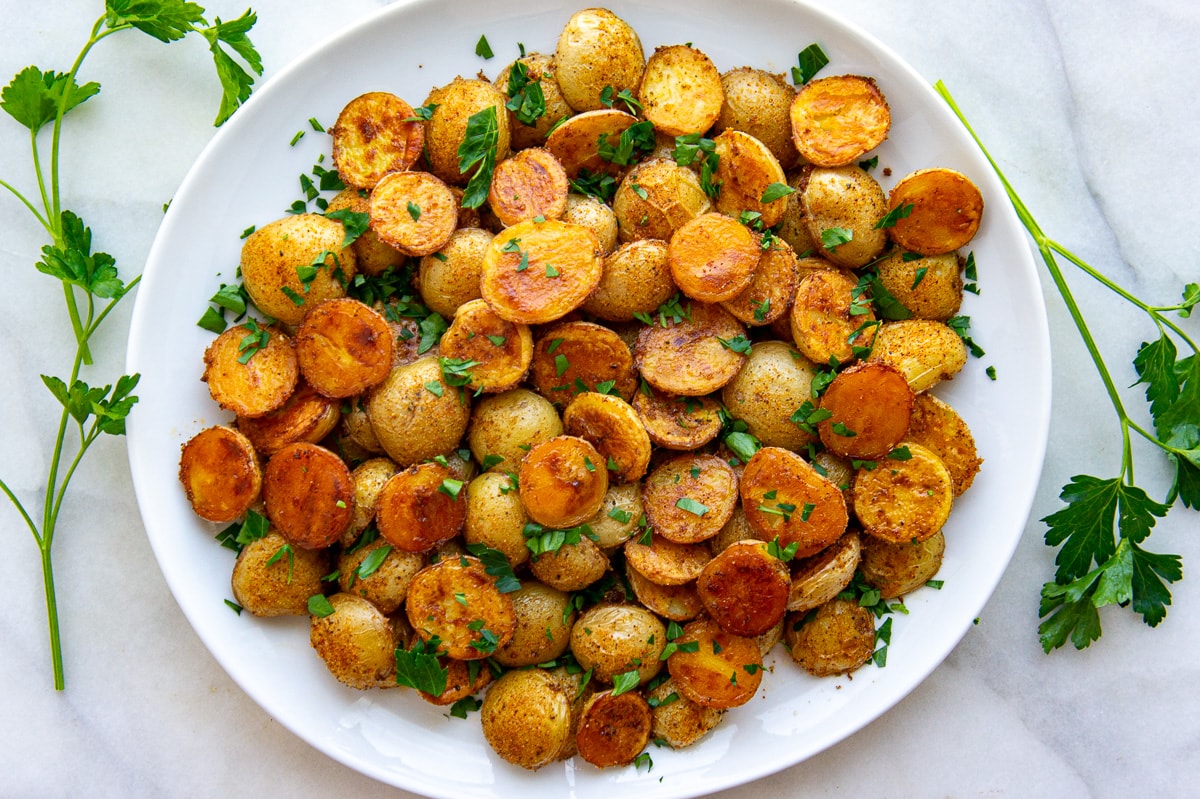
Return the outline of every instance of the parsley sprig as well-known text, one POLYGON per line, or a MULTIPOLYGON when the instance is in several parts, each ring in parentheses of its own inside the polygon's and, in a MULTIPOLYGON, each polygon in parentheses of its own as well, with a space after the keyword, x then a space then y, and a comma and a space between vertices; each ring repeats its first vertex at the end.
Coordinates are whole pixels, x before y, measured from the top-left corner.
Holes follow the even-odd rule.
POLYGON ((224 93, 215 123, 221 125, 249 95, 253 79, 247 69, 261 75, 262 63, 247 35, 257 19, 249 10, 236 20, 208 22, 200 5, 182 0, 107 0, 104 14, 93 23, 86 42, 67 72, 24 67, 0 93, 0 108, 28 131, 38 192, 27 195, 4 179, 0 186, 16 198, 44 229, 51 242, 43 247, 36 269, 61 283, 66 312, 74 334, 75 350, 67 379, 44 375, 40 377, 62 409, 44 490, 40 517, 37 521, 5 481, 0 480, 0 487, 32 534, 41 553, 55 689, 65 688, 62 652, 51 553, 60 511, 69 485, 84 455, 102 434, 118 436, 125 433, 125 419, 138 399, 132 392, 140 376, 124 374, 112 384, 93 388, 81 378, 82 367, 93 364, 89 341, 120 300, 140 282, 137 276, 127 283, 119 277, 114 256, 92 250, 92 233, 80 217, 63 207, 60 155, 64 117, 100 92, 99 82, 78 83, 79 72, 93 47, 111 35, 135 28, 167 44, 195 33, 207 40, 224 93), (50 127, 49 153, 38 146, 45 128, 50 127), (72 455, 65 447, 70 430, 76 433, 72 455))
POLYGON ((1055 577, 1041 588, 1039 635, 1046 653, 1070 641, 1079 650, 1101 637, 1099 609, 1112 604, 1133 608, 1151 628, 1162 622, 1172 598, 1168 585, 1183 578, 1180 556, 1154 553, 1142 548, 1158 519, 1164 517, 1176 501, 1193 510, 1200 509, 1200 363, 1195 342, 1168 315, 1187 317, 1200 300, 1200 284, 1186 284, 1180 303, 1152 306, 1126 291, 1054 239, 1045 234, 967 122, 943 82, 934 86, 975 140, 997 174, 1024 227, 1029 232, 1101 378, 1120 427, 1122 442, 1120 469, 1114 478, 1074 475, 1059 494, 1066 506, 1042 519, 1047 525, 1046 544, 1059 547, 1055 577), (1148 429, 1130 416, 1058 263, 1059 256, 1148 316, 1158 333, 1157 340, 1142 343, 1132 361, 1140 384, 1144 384, 1153 428, 1148 429), (1161 451, 1174 472, 1161 503, 1134 482, 1133 433, 1161 451), (1189 354, 1179 358, 1180 344, 1189 354))

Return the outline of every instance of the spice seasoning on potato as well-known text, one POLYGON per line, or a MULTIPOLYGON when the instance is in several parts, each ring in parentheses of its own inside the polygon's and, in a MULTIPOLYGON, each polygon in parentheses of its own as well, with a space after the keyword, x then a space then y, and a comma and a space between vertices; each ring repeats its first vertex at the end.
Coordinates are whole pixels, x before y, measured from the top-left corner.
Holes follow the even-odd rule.
POLYGON ((730 217, 717 213, 707 213, 688 222, 675 231, 668 243, 668 263, 673 279, 685 295, 702 302, 714 303, 732 299, 748 287, 752 279, 762 251, 756 238, 749 228, 730 217))
POLYGON ((349 469, 339 457, 328 449, 304 441, 285 446, 269 459, 264 472, 263 495, 267 515, 273 525, 291 544, 310 549, 324 548, 335 542, 348 527, 353 516, 354 491, 349 469))
POLYGON ((642 376, 652 387, 665 393, 684 396, 700 396, 710 394, 728 383, 739 371, 745 358, 743 354, 725 344, 745 337, 745 327, 720 306, 698 302, 679 303, 681 310, 678 319, 665 319, 659 324, 644 327, 639 333, 634 351, 634 361, 642 376))
POLYGON ((820 401, 820 410, 828 416, 817 424, 823 446, 838 455, 855 459, 883 459, 904 439, 910 424, 914 395, 903 374, 895 368, 881 362, 863 362, 850 367, 839 373, 828 386, 820 401))
POLYGON ((428 552, 439 544, 456 537, 465 522, 466 510, 465 497, 460 496, 463 486, 462 481, 454 479, 447 468, 433 461, 412 466, 392 476, 384 486, 377 500, 376 519, 381 536, 396 547, 411 552, 428 552))
POLYGON ((300 374, 292 340, 276 327, 261 327, 252 321, 242 325, 229 328, 209 344, 204 353, 204 369, 201 379, 205 382, 214 401, 223 408, 243 417, 263 416, 283 406, 294 391, 300 374))
POLYGON ((602 503, 608 487, 608 479, 605 461, 589 442, 579 437, 565 435, 553 438, 531 448, 521 463, 519 474, 519 487, 520 497, 530 517, 539 524, 558 529, 570 528, 583 522, 595 514, 602 503))
POLYGON ((415 576, 409 586, 406 610, 408 621, 423 640, 429 641, 436 637, 442 642, 441 651, 451 657, 461 660, 476 660, 485 658, 509 641, 514 633, 516 618, 511 598, 498 590, 482 564, 475 557, 465 557, 443 560, 425 568, 415 576))
POLYGON ((979 228, 983 210, 982 194, 972 181, 957 171, 944 168, 917 170, 905 177, 892 189, 889 201, 889 210, 899 212, 898 217, 888 231, 892 240, 905 249, 925 255, 936 255, 953 252, 969 243, 979 228))
POLYGON ((287 216, 259 227, 247 237, 242 247, 240 265, 245 290, 257 308, 271 318, 288 325, 298 325, 309 308, 327 299, 345 296, 346 286, 356 273, 356 261, 353 249, 343 247, 346 232, 341 222, 316 214, 306 213, 287 216))
POLYGON ((922 541, 931 537, 941 529, 949 515, 953 500, 952 482, 948 470, 935 453, 912 442, 903 445, 908 458, 887 460, 871 468, 860 468, 856 474, 853 486, 853 509, 866 533, 890 542, 922 541))
POLYGON ((260 417, 237 417, 237 428, 250 440, 258 454, 269 457, 288 444, 300 441, 318 443, 335 428, 342 419, 340 403, 319 393, 302 380, 283 406, 260 417))
POLYGON ((754 454, 747 463, 740 482, 742 507, 750 524, 764 541, 779 540, 779 546, 787 548, 796 543, 795 556, 802 557, 814 554, 835 541, 845 532, 849 520, 847 508, 841 491, 794 452, 776 447, 763 447, 754 454))
POLYGON ((401 98, 386 92, 369 92, 350 101, 340 112, 336 122, 329 130, 332 141, 332 157, 340 178, 347 186, 371 190, 387 173, 408 170, 420 156, 424 142, 424 128, 411 106, 401 98))
POLYGON ((482 266, 481 295, 502 319, 525 324, 541 324, 556 320, 579 307, 600 282, 602 265, 599 242, 591 230, 582 226, 554 220, 539 222, 530 220, 511 226, 495 237, 486 250, 482 266))
POLYGON ((390 372, 393 359, 393 341, 387 322, 382 315, 357 300, 346 298, 328 300, 312 308, 305 314, 294 339, 299 367, 309 385, 325 396, 340 398, 355 396, 383 381, 390 372))
POLYGON ((191 438, 182 449, 179 476, 194 512, 203 519, 214 522, 228 522, 242 517, 259 496, 262 485, 262 473, 257 454, 250 440, 237 430, 221 425, 205 429, 191 438))
POLYGON ((794 142, 801 156, 811 164, 824 167, 838 167, 852 163, 884 141, 890 129, 891 117, 887 101, 872 78, 859 76, 845 75, 814 79, 798 90, 789 111, 794 142))

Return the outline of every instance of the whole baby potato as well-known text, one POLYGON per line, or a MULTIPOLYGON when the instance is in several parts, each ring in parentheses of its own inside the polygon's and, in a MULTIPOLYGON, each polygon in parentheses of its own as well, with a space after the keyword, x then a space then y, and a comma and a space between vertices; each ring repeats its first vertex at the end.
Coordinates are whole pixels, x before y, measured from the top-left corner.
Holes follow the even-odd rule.
POLYGON ((470 403, 466 394, 444 382, 438 357, 428 355, 412 363, 395 368, 384 381, 370 393, 366 405, 372 428, 385 452, 402 468, 453 450, 465 432, 470 416, 470 403))
POLYGON ((328 571, 328 556, 324 550, 311 550, 292 546, 278 533, 271 530, 268 534, 245 545, 236 560, 231 581, 234 600, 246 610, 256 616, 301 615, 306 614, 308 597, 322 591, 321 579, 328 571))
POLYGON ((342 249, 346 231, 341 223, 318 214, 295 214, 268 223, 249 235, 242 247, 240 267, 245 288, 258 309, 268 316, 289 325, 299 325, 308 309, 326 299, 346 296, 344 283, 355 276, 356 258, 353 249, 342 249), (318 267, 307 281, 310 267, 318 267))
POLYGON ((645 68, 645 57, 640 39, 630 26, 611 11, 601 8, 588 8, 573 14, 560 35, 555 55, 556 77, 563 96, 571 107, 577 111, 597 110, 604 107, 600 95, 606 87, 611 87, 614 95, 622 90, 637 91, 645 68))
POLYGON ((640 685, 650 680, 659 672, 663 664, 659 657, 666 644, 666 630, 661 620, 642 606, 601 603, 590 608, 579 617, 571 631, 571 651, 584 670, 593 669, 593 678, 602 683, 611 684, 615 675, 637 670, 640 685))

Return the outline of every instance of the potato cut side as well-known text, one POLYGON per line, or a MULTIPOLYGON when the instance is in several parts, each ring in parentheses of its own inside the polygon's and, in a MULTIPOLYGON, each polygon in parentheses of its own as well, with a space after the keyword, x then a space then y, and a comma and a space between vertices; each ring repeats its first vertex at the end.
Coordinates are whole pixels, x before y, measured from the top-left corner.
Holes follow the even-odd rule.
POLYGON ((638 692, 627 692, 615 695, 610 690, 598 692, 588 699, 584 706, 576 735, 576 744, 579 756, 599 768, 631 764, 647 745, 652 725, 651 711, 646 699, 638 692))
POLYGON ((735 635, 750 637, 760 635, 779 623, 787 609, 791 580, 789 569, 783 561, 768 552, 768 545, 762 541, 746 540, 731 544, 709 562, 697 580, 696 588, 708 616, 719 624, 722 629, 735 635))
POLYGON ((503 319, 524 324, 542 324, 556 320, 579 307, 599 284, 602 272, 602 259, 599 241, 591 230, 582 226, 554 220, 521 222, 506 229, 492 240, 485 253, 482 266, 481 295, 503 319))
POLYGON ((255 305, 263 314, 286 325, 299 325, 308 309, 327 299, 345 296, 348 283, 356 273, 356 257, 352 248, 343 248, 345 229, 340 221, 317 214, 306 213, 287 216, 258 228, 246 238, 241 250, 240 269, 246 291, 255 305))
POLYGON ((736 375, 745 360, 744 355, 722 344, 745 336, 745 327, 720 306, 701 302, 684 302, 679 304, 681 312, 678 319, 661 317, 660 324, 645 327, 639 332, 634 351, 634 361, 642 376, 651 386, 665 393, 683 396, 703 396, 718 390, 736 375))
POLYGON ((960 496, 970 487, 982 464, 971 432, 966 423, 950 405, 928 393, 917 394, 914 402, 912 418, 908 433, 908 439, 930 449, 943 461, 951 475, 955 496, 960 496))
POLYGON ((492 671, 486 668, 472 668, 468 662, 442 656, 439 660, 447 672, 447 687, 441 694, 435 695, 419 690, 418 695, 425 701, 437 706, 449 706, 465 698, 477 694, 492 682, 492 671))
POLYGON ((695 397, 660 394, 647 384, 633 396, 632 404, 654 444, 672 450, 695 450, 715 439, 721 430, 720 405, 714 398, 702 396, 695 397))
POLYGON ((702 188, 697 172, 677 164, 673 158, 651 158, 628 170, 616 190, 612 206, 619 225, 618 234, 621 241, 628 242, 645 239, 669 240, 676 230, 688 222, 712 210, 712 202, 702 188))
POLYGON ((565 213, 569 182, 563 166, 550 151, 538 147, 519 151, 495 166, 488 196, 488 205, 499 220, 506 226, 540 217, 544 219, 560 219, 565 213))
POLYGON ((933 320, 917 319, 906 319, 884 323, 876 334, 868 361, 877 361, 891 365, 903 373, 914 392, 924 392, 941 381, 951 379, 964 368, 967 358, 967 348, 961 336, 947 324, 933 320))
POLYGON ((265 415, 257 417, 238 417, 236 424, 239 431, 245 434, 259 454, 269 457, 288 444, 300 441, 317 443, 336 428, 343 415, 340 403, 319 393, 302 380, 283 406, 265 415))
POLYGON ((936 575, 942 564, 946 544, 944 533, 940 531, 924 541, 891 543, 868 535, 863 543, 860 569, 866 582, 880 591, 881 599, 891 599, 901 597, 922 587, 936 575))
POLYGON ((725 709, 745 704, 755 695, 762 679, 762 661, 759 645, 754 639, 735 635, 724 630, 713 619, 699 619, 683 627, 683 634, 672 642, 678 647, 668 658, 668 669, 682 695, 704 707, 725 709))
POLYGON ((796 256, 791 246, 777 237, 762 252, 750 284, 736 296, 719 304, 745 325, 758 327, 769 325, 789 312, 799 281, 799 270, 796 256))
POLYGON ((782 218, 786 208, 788 191, 767 202, 762 201, 771 185, 787 186, 785 173, 778 160, 766 145, 750 134, 737 130, 726 130, 714 139, 715 151, 719 159, 715 177, 722 185, 716 201, 716 210, 735 219, 740 219, 743 213, 748 212, 761 215, 759 219, 764 227, 774 227, 782 218))
POLYGON ((850 164, 885 140, 890 129, 891 115, 887 102, 872 78, 852 75, 843 75, 812 80, 798 90, 789 111, 793 140, 801 156, 810 163, 822 167, 835 167, 850 164))
POLYGON ((545 146, 559 161, 570 179, 576 179, 584 169, 591 174, 603 173, 616 177, 621 173, 621 167, 601 157, 599 151, 599 141, 603 138, 611 142, 617 142, 622 134, 639 120, 634 116, 621 110, 602 108, 581 113, 571 117, 557 127, 548 135, 545 146))
POLYGON ((455 360, 470 376, 469 386, 484 393, 496 393, 515 388, 526 375, 533 358, 533 336, 528 326, 507 321, 498 316, 484 300, 477 299, 460 306, 451 324, 439 341, 441 357, 455 360))
POLYGON ((467 506, 463 482, 453 477, 449 469, 434 462, 427 462, 412 466, 393 475, 385 484, 377 500, 376 520, 381 536, 394 546, 409 552, 428 552, 457 535, 464 525, 467 506))
POLYGON ((404 253, 413 256, 424 256, 437 251, 448 243, 457 226, 458 201, 447 185, 436 176, 423 172, 404 172, 389 174, 377 184, 370 197, 370 226, 380 239, 404 253))
POLYGON ((514 634, 516 618, 511 597, 500 592, 480 561, 472 557, 465 556, 437 562, 418 573, 410 585, 405 606, 407 618, 412 627, 423 640, 440 639, 442 653, 460 660, 477 660, 489 657, 496 648, 508 642, 514 634))
POLYGON ((355 494, 354 515, 350 526, 340 542, 348 548, 353 547, 360 535, 374 519, 379 495, 389 478, 398 471, 396 465, 386 457, 376 457, 365 461, 356 466, 351 473, 355 494))
POLYGON ((655 468, 645 480, 643 488, 643 502, 648 521, 655 534, 677 543, 694 544, 713 537, 728 521, 738 500, 738 478, 732 467, 718 456, 706 454, 685 454, 675 456, 655 468))
POLYGON ((393 339, 386 318, 358 300, 347 298, 330 299, 308 310, 299 327, 294 340, 299 367, 307 383, 323 395, 334 398, 355 396, 383 381, 390 372, 393 361, 393 339))
POLYGON ((778 447, 763 447, 753 455, 743 471, 740 484, 742 507, 751 526, 763 541, 779 540, 779 546, 784 548, 796 543, 795 557, 806 557, 820 551, 840 538, 846 530, 849 519, 845 501, 841 491, 795 453, 778 447))
POLYGON ((622 90, 637 91, 645 66, 644 52, 638 35, 628 23, 608 9, 594 7, 581 10, 572 15, 560 33, 555 52, 556 78, 565 99, 573 109, 583 112, 603 107, 602 93, 610 87, 614 95, 622 90))
POLYGON ((255 323, 229 328, 208 345, 204 355, 205 368, 202 376, 214 401, 223 408, 243 417, 261 417, 285 404, 299 382, 299 371, 292 340, 277 328, 261 328, 255 323))
POLYGON ((408 170, 421 155, 425 137, 424 125, 407 102, 389 92, 370 92, 354 98, 341 110, 334 126, 328 130, 332 140, 332 157, 340 178, 348 186, 370 190, 388 173, 408 170))
POLYGON ((947 168, 934 168, 915 171, 904 178, 891 190, 889 209, 900 216, 888 230, 889 235, 898 245, 910 251, 926 255, 936 255, 953 252, 969 243, 979 229, 984 205, 981 192, 971 180, 961 173, 947 168))
POLYGON ((530 770, 535 770, 556 760, 573 737, 571 718, 572 697, 556 679, 544 670, 518 670, 507 671, 492 685, 484 696, 480 717, 483 733, 492 749, 505 761, 530 770))
POLYGON ((717 213, 707 213, 688 222, 675 231, 668 243, 668 263, 673 279, 683 293, 700 302, 713 303, 733 299, 750 285, 762 253, 757 237, 750 229, 733 218, 717 213))
MULTIPOLYGON (((401 266, 405 260, 405 254, 379 239, 378 235, 368 228, 361 233, 350 246, 355 255, 357 271, 370 276, 378 276, 390 268, 401 266)), ((366 190, 348 187, 337 194, 330 200, 325 210, 326 215, 340 211, 345 211, 369 217, 369 194, 366 190)))
POLYGON ((601 279, 596 289, 581 306, 583 310, 603 320, 614 322, 628 322, 634 320, 637 314, 653 314, 660 305, 669 299, 678 291, 667 264, 667 242, 655 239, 642 239, 623 244, 604 259, 601 279))
POLYGON ((820 400, 820 409, 830 415, 818 423, 818 432, 825 447, 841 457, 864 460, 884 458, 904 440, 910 425, 914 396, 904 376, 898 369, 881 362, 864 362, 852 366, 839 373, 829 385, 820 400))
POLYGON ((935 453, 920 445, 910 442, 903 445, 910 457, 902 460, 889 459, 873 468, 859 468, 853 483, 853 509, 865 532, 880 539, 894 543, 926 540, 936 534, 947 521, 953 502, 953 488, 949 472, 935 453))
POLYGON ((470 398, 458 388, 446 384, 438 357, 427 355, 410 364, 393 369, 385 381, 367 394, 366 406, 370 424, 385 452, 402 468, 445 453, 455 448, 466 431, 470 415, 470 398))
POLYGON ((576 397, 563 412, 563 424, 567 434, 583 438, 592 443, 604 460, 611 479, 621 483, 636 482, 645 475, 651 455, 651 442, 638 414, 630 404, 618 396, 589 391, 576 397))
POLYGON ((827 269, 812 271, 801 279, 793 302, 790 319, 792 338, 798 350, 814 364, 847 363, 856 357, 855 347, 870 347, 876 333, 875 318, 870 303, 855 297, 857 281, 851 274, 840 270, 827 269))
POLYGON ((586 392, 608 393, 624 399, 631 398, 637 387, 637 377, 630 349, 613 330, 604 326, 589 322, 576 321, 563 323, 544 330, 536 343, 531 369, 531 383, 546 398, 559 405, 569 405, 576 396, 586 392))
POLYGON ((802 560, 794 568, 787 604, 787 611, 803 613, 836 598, 851 582, 859 566, 863 549, 861 537, 857 532, 850 531, 820 552, 802 560))
POLYGON ((711 558, 711 551, 701 543, 677 543, 655 533, 651 527, 650 535, 642 535, 629 539, 624 546, 626 561, 648 581, 661 586, 678 586, 693 584, 711 558))
POLYGON ((657 48, 646 64, 638 94, 644 116, 654 124, 655 130, 670 136, 678 136, 706 132, 719 118, 724 100, 724 93, 720 74, 709 57, 699 50, 687 45, 672 45, 657 48))
POLYGON ((626 565, 626 575, 638 601, 656 614, 671 621, 680 622, 690 621, 699 615, 704 609, 693 581, 679 585, 660 585, 641 573, 627 560, 626 565))
POLYGON ((604 459, 590 443, 582 438, 564 435, 556 437, 532 447, 522 462, 519 473, 519 494, 528 514, 535 521, 550 528, 563 529, 578 525, 594 515, 603 502, 608 488, 608 475, 604 459))
POLYGON ((299 442, 285 447, 270 458, 265 468, 262 492, 266 513, 273 527, 293 544, 308 549, 318 549, 328 546, 339 539, 353 518, 355 494, 349 468, 336 454, 315 444, 299 442))
POLYGON ((792 658, 810 674, 821 677, 848 673, 863 665, 872 654, 875 646, 875 627, 871 611, 852 600, 834 599, 819 607, 811 618, 798 614, 792 615, 785 624, 785 639, 792 658))
POLYGON ((262 470, 255 450, 249 438, 238 431, 224 426, 214 426, 201 431, 190 439, 183 447, 180 462, 179 478, 195 513, 203 519, 213 522, 229 522, 239 518, 258 500, 262 485, 262 470))

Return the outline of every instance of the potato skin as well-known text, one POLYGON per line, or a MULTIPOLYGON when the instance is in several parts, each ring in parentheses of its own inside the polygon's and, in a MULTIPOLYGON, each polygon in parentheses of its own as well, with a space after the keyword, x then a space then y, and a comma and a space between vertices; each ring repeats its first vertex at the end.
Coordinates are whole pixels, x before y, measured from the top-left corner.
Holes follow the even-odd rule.
POLYGON ((570 598, 569 594, 534 580, 522 580, 521 588, 510 594, 516 616, 516 627, 512 640, 495 650, 494 659, 502 665, 511 668, 518 668, 552 661, 564 654, 569 647, 571 630, 576 613, 567 611, 570 598))
POLYGON ((296 214, 279 219, 258 228, 246 238, 242 248, 240 264, 245 289, 258 309, 271 318, 290 325, 298 325, 308 309, 324 300, 345 295, 345 283, 356 275, 356 260, 353 250, 341 248, 345 235, 343 226, 339 221, 316 214, 296 214), (310 282, 302 281, 297 269, 309 267, 315 262, 321 265, 310 282), (304 301, 299 305, 285 292, 284 288, 304 301), (317 261, 321 253, 329 253, 323 260, 317 261), (340 271, 341 279, 334 275, 340 271))
POLYGON ((574 112, 563 97, 555 76, 556 69, 553 56, 539 53, 529 53, 501 70, 493 85, 507 96, 512 97, 510 90, 510 74, 518 62, 525 67, 527 79, 540 85, 545 104, 545 113, 529 126, 520 121, 515 112, 509 110, 510 147, 514 150, 540 146, 545 142, 548 133, 555 123, 574 112))
POLYGON ((451 236, 448 242, 436 253, 424 256, 421 260, 417 280, 418 289, 425 304, 447 319, 452 318, 458 307, 481 296, 479 281, 482 271, 483 254, 494 236, 489 232, 477 227, 459 227, 451 236))
POLYGON ((614 675, 634 670, 638 672, 640 685, 646 683, 660 671, 663 663, 658 659, 666 644, 666 628, 656 616, 640 606, 601 603, 585 611, 576 622, 570 635, 570 648, 576 659, 585 670, 593 669, 593 678, 601 683, 612 684, 614 675))
POLYGON ((511 565, 515 567, 529 560, 530 552, 526 546, 523 531, 528 519, 509 475, 496 471, 489 471, 475 477, 466 487, 466 517, 463 531, 466 544, 480 543, 503 553, 511 565))
POLYGON ((310 642, 329 670, 339 681, 350 687, 362 690, 379 687, 395 686, 395 665, 394 652, 399 642, 389 619, 365 598, 338 592, 328 598, 335 611, 326 617, 310 616, 310 642))
POLYGON ((433 174, 452 186, 464 186, 471 175, 460 171, 458 149, 465 138, 467 126, 471 116, 490 107, 495 110, 497 127, 496 161, 507 157, 510 145, 509 113, 506 106, 509 97, 486 80, 466 79, 458 77, 450 83, 434 89, 428 94, 424 105, 437 104, 430 118, 425 124, 426 155, 433 174))
POLYGON ((568 21, 559 37, 555 53, 556 79, 565 100, 576 112, 603 109, 600 94, 606 86, 613 86, 614 94, 624 89, 637 92, 645 67, 644 51, 636 32, 623 20, 607 9, 589 8, 575 13, 568 21))
POLYGON ((625 243, 606 257, 603 264, 602 276, 596 289, 583 304, 582 309, 604 320, 614 322, 627 322, 635 319, 635 314, 642 313, 653 315, 657 308, 672 297, 677 289, 667 264, 667 243, 658 239, 641 239, 625 243))
POLYGON ((328 573, 329 560, 326 550, 309 550, 298 547, 283 548, 289 545, 287 540, 277 532, 269 531, 266 535, 245 545, 239 554, 232 573, 231 586, 234 600, 253 615, 267 617, 286 615, 303 615, 308 613, 307 603, 310 596, 322 592, 322 577, 328 573))
POLYGON ((811 401, 811 385, 816 369, 789 344, 781 341, 756 342, 737 376, 721 390, 721 399, 731 415, 746 422, 750 432, 765 446, 775 446, 799 451, 814 438, 791 421, 791 414, 806 401, 811 401))
POLYGON ((792 140, 789 111, 795 92, 783 76, 747 66, 725 72, 721 77, 724 99, 719 117, 713 129, 718 133, 730 129, 743 131, 763 142, 772 152, 785 170, 790 170, 798 163, 799 155, 792 140))
POLYGON ((491 685, 481 706, 481 722, 484 735, 495 752, 507 762, 533 771, 559 758, 572 737, 571 720, 571 699, 563 685, 547 672, 539 669, 519 670, 507 672, 491 685))
POLYGON ((853 600, 835 599, 820 606, 813 617, 804 623, 799 616, 785 624, 785 640, 793 659, 813 676, 824 677, 851 672, 866 662, 873 654, 875 627, 871 612, 853 600))
POLYGON ((557 411, 547 398, 525 388, 518 388, 481 399, 474 406, 468 436, 468 443, 474 458, 489 469, 516 473, 529 448, 563 434, 563 425, 557 411))
POLYGON ((842 267, 859 268, 878 257, 887 246, 887 231, 876 227, 887 211, 887 200, 878 182, 868 173, 855 164, 834 169, 807 169, 803 171, 798 190, 804 222, 817 254, 842 267), (822 233, 835 227, 851 231, 851 240, 831 247, 823 244, 822 233))
POLYGON ((393 614, 402 606, 413 577, 425 566, 425 558, 421 554, 408 552, 391 546, 386 540, 376 538, 376 541, 353 550, 343 550, 338 557, 339 588, 345 593, 358 595, 370 601, 385 614, 393 614), (379 566, 366 577, 361 577, 360 570, 364 561, 374 552, 387 547, 387 552, 379 566))
POLYGON ((283 406, 262 416, 254 417, 238 417, 236 422, 238 430, 247 437, 261 456, 269 457, 286 445, 298 441, 318 443, 335 429, 343 417, 341 404, 328 397, 322 395, 304 381, 300 381, 294 391, 283 406))
POLYGON ((384 381, 369 393, 366 404, 371 425, 384 449, 397 464, 404 467, 449 451, 454 448, 465 433, 470 416, 470 401, 466 394, 445 383, 437 357, 428 354, 411 364, 393 369, 384 381), (428 384, 440 386, 440 396, 429 389, 428 384))
POLYGON ((967 356, 967 348, 961 337, 948 325, 934 320, 918 319, 906 319, 883 324, 876 335, 868 361, 880 361, 894 366, 904 374, 914 392, 923 392, 942 381, 950 379, 965 367, 967 356))

